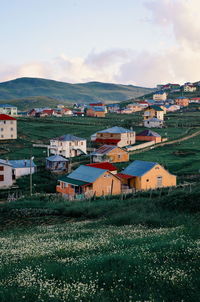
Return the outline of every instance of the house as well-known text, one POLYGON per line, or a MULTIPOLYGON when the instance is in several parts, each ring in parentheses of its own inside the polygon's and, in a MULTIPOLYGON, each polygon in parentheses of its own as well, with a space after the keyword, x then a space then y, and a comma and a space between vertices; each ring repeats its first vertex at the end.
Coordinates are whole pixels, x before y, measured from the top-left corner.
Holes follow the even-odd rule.
POLYGON ((197 87, 196 89, 196 85, 195 87, 192 83, 185 83, 183 86, 184 93, 185 92, 192 92, 196 91, 197 87))
POLYGON ((58 155, 54 155, 47 158, 46 159, 46 169, 51 171, 54 172, 58 172, 67 171, 68 169, 69 164, 69 160, 63 157, 63 156, 58 155))
POLYGON ((86 164, 86 166, 88 166, 97 168, 106 170, 113 174, 117 174, 117 169, 114 165, 109 162, 100 162, 96 163, 86 164))
POLYGON ((133 114, 135 112, 142 111, 143 110, 143 106, 140 105, 140 103, 132 103, 127 105, 127 109, 131 110, 133 114))
POLYGON ((13 185, 12 167, 12 165, 6 160, 0 159, 0 189, 8 188, 9 187, 13 185))
POLYGON ((120 108, 119 104, 115 103, 117 104, 108 104, 107 107, 108 112, 113 113, 118 113, 120 109, 120 108))
POLYGON ((172 174, 171 174, 162 166, 159 163, 155 162, 144 161, 138 160, 136 160, 130 164, 124 171, 116 175, 121 179, 123 186, 127 186, 129 188, 134 188, 137 190, 145 190, 166 187, 176 186, 176 176, 172 174))
POLYGON ((71 173, 67 175, 60 178, 59 183, 56 188, 57 192, 68 198, 74 198, 74 199, 91 197, 94 196, 115 195, 121 193, 121 183, 120 179, 109 171, 105 169, 101 169, 99 168, 81 165, 75 170, 71 173))
POLYGON ((137 134, 136 135, 136 141, 155 141, 155 143, 160 143, 162 141, 161 134, 160 136, 157 132, 147 129, 137 134))
POLYGON ((18 112, 17 114, 17 107, 7 104, 0 104, 0 114, 4 114, 13 116, 17 116, 18 112))
POLYGON ((61 115, 68 116, 72 116, 73 114, 72 110, 71 110, 67 108, 61 108, 60 111, 61 115))
POLYGON ((154 94, 153 95, 153 100, 156 101, 165 101, 167 98, 167 93, 164 91, 159 91, 154 94))
POLYGON ((0 140, 4 140, 17 139, 17 120, 14 118, 8 115, 2 114, 0 114, 0 140))
POLYGON ((168 113, 169 112, 174 112, 180 110, 180 106, 179 105, 171 104, 172 105, 167 105, 165 106, 168 113))
POLYGON ((164 123, 164 121, 154 117, 155 118, 149 118, 151 119, 144 120, 144 126, 148 128, 162 128, 164 123))
POLYGON ((9 160, 9 162, 12 166, 13 172, 13 179, 16 179, 26 175, 34 174, 36 172, 36 168, 37 168, 33 160, 27 159, 23 159, 25 160, 9 160))
POLYGON ((156 105, 154 105, 147 107, 144 111, 144 116, 143 114, 144 120, 146 120, 152 118, 156 118, 160 120, 164 120, 164 112, 162 108, 156 105))
POLYGON ((175 99, 175 104, 180 106, 181 107, 187 107, 189 104, 189 99, 185 97, 179 97, 175 99))
POLYGON ((61 136, 50 140, 50 144, 49 149, 51 154, 60 155, 61 155, 67 158, 78 156, 83 154, 87 154, 86 147, 86 139, 75 136, 70 134, 66 134, 66 135, 61 136))
POLYGON ((94 106, 96 107, 91 107, 87 108, 86 113, 87 116, 94 117, 105 117, 106 114, 105 107, 101 106, 94 106))
POLYGON ((98 162, 102 162, 106 161, 114 163, 121 162, 125 162, 129 161, 129 154, 127 151, 120 148, 116 146, 108 145, 103 145, 92 153, 91 152, 92 160, 92 161, 96 163, 98 162))
POLYGON ((122 147, 134 144, 135 142, 135 132, 131 130, 121 127, 116 126, 114 127, 99 131, 96 134, 96 138, 95 142, 102 145, 106 144, 107 145, 114 145, 120 147, 122 147))

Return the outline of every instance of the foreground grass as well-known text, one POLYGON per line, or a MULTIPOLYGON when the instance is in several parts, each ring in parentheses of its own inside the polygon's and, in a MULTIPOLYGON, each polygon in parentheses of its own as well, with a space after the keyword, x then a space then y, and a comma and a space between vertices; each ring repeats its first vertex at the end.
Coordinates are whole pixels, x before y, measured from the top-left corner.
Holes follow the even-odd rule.
POLYGON ((199 275, 200 256, 199 245, 199 211, 200 190, 196 188, 191 192, 178 190, 171 192, 153 192, 151 197, 144 193, 134 198, 130 196, 123 200, 113 198, 105 200, 101 199, 89 202, 69 202, 41 197, 24 200, 0 206, 0 225, 1 229, 0 242, 0 255, 1 259, 0 268, 0 301, 5 302, 32 301, 61 301, 117 301, 182 302, 199 301, 200 280, 199 275))

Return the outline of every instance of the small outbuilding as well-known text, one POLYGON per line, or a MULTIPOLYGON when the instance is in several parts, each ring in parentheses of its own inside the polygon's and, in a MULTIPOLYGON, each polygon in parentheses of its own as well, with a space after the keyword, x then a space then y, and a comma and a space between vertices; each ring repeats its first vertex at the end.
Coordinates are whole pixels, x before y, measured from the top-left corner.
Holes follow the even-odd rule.
POLYGON ((9 160, 9 162, 12 166, 13 170, 13 178, 16 179, 26 175, 34 174, 36 172, 36 168, 37 168, 33 160, 28 159, 25 159, 21 160, 9 160))
POLYGON ((136 135, 136 141, 155 141, 155 143, 160 143, 162 141, 161 134, 160 136, 157 132, 147 129, 137 134, 136 135))
POLYGON ((69 164, 69 160, 63 157, 63 156, 58 155, 54 155, 47 158, 46 159, 46 169, 47 169, 53 172, 57 172, 68 171, 69 164))

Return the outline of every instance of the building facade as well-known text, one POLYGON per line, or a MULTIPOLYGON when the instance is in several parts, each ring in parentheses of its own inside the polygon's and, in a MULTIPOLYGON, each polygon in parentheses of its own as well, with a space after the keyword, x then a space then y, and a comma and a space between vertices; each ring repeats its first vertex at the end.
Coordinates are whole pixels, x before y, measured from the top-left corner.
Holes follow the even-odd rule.
POLYGON ((0 140, 4 140, 17 139, 17 120, 14 118, 8 115, 2 114, 0 114, 0 140))
POLYGON ((107 145, 114 145, 120 147, 122 147, 134 144, 135 142, 135 132, 131 130, 120 127, 115 126, 115 127, 110 128, 100 131, 96 133, 96 137, 95 142, 102 145, 106 144, 107 145))
POLYGON ((0 159, 0 189, 2 189, 7 188, 12 186, 13 184, 12 166, 8 161, 0 159))
POLYGON ((17 116, 18 112, 17 111, 17 107, 7 104, 0 104, 0 114, 4 114, 12 116, 17 116))
POLYGON ((50 143, 49 150, 51 154, 60 155, 61 155, 67 158, 78 156, 83 154, 87 154, 87 152, 86 139, 78 137, 75 136, 70 134, 66 134, 66 135, 61 136, 50 140, 50 143))

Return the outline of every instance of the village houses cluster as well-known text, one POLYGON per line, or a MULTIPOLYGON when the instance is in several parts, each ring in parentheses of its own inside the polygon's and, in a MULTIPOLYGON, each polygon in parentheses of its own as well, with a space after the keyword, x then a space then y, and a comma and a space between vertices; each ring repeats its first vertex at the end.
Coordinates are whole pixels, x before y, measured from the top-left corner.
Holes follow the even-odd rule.
MULTIPOLYGON (((152 99, 136 100, 126 105, 126 108, 120 108, 120 104, 110 104, 106 105, 100 102, 87 105, 81 104, 75 104, 72 109, 67 108, 63 105, 58 105, 56 109, 46 108, 34 108, 25 114, 30 117, 67 116, 88 116, 96 118, 104 118, 108 112, 112 112, 122 114, 127 114, 142 111, 141 120, 141 126, 146 127, 138 133, 131 129, 116 126, 98 131, 91 136, 90 143, 94 148, 88 148, 86 139, 68 133, 54 138, 50 139, 49 145, 44 146, 48 149, 48 155, 46 159, 46 169, 58 175, 58 183, 56 187, 56 192, 69 199, 73 199, 90 198, 96 196, 114 195, 137 190, 143 190, 154 189, 164 187, 176 186, 176 176, 171 174, 161 165, 157 162, 135 160, 129 163, 129 152, 158 144, 166 140, 159 134, 149 128, 161 128, 165 126, 164 120, 167 113, 179 110, 188 106, 190 102, 200 102, 200 97, 191 98, 180 96, 173 99, 168 99, 168 91, 178 92, 182 89, 187 92, 194 92, 198 84, 186 83, 182 88, 177 84, 168 84, 158 86, 159 90, 154 93, 152 99), (70 159, 78 156, 87 156, 90 163, 81 165, 77 168, 73 170, 70 159), (128 163, 120 172, 115 165, 119 163, 128 163)), ((16 180, 20 177, 27 175, 31 175, 37 171, 37 167, 32 158, 17 160, 0 159, 0 188, 7 188, 12 187, 16 180)), ((17 121, 16 117, 20 114, 14 106, 6 104, 0 106, 0 140, 4 141, 7 140, 17 139, 17 121)))

